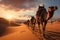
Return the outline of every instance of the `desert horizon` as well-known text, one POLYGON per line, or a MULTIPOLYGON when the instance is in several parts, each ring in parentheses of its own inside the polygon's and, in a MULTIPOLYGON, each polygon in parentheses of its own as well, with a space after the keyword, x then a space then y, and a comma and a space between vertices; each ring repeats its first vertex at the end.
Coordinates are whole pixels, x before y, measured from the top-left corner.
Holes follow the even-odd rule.
MULTIPOLYGON (((4 35, 3 33, 1 37, 0 35, 0 40, 42 40, 42 35, 41 37, 41 33, 38 32, 36 28, 36 32, 33 31, 31 27, 28 27, 28 25, 24 23, 20 23, 20 25, 17 25, 13 23, 13 24, 7 27, 4 33, 4 35), (33 34, 33 32, 34 32, 34 33, 33 34)), ((50 22, 47 23, 46 30, 46 35, 45 33, 46 37, 46 38, 43 39, 44 40, 60 40, 60 21, 53 21, 52 23, 50 22)), ((39 29, 42 29, 42 25, 41 28, 39 29)))

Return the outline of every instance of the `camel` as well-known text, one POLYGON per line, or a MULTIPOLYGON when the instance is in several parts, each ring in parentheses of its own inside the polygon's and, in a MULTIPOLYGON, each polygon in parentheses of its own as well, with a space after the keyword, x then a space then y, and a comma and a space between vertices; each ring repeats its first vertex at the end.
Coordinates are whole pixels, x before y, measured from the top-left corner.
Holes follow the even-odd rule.
POLYGON ((40 29, 40 22, 43 26, 43 23, 42 23, 47 16, 47 12, 45 8, 43 6, 39 6, 38 10, 36 14, 36 22, 38 25, 39 31, 40 29))
POLYGON ((40 10, 37 11, 37 13, 36 13, 36 21, 38 25, 38 27, 40 31, 40 23, 42 26, 43 29, 42 30, 43 30, 43 36, 45 36, 45 28, 46 28, 47 23, 49 19, 51 19, 53 17, 55 11, 58 9, 57 6, 50 6, 48 7, 48 11, 46 11, 47 10, 42 8, 43 10, 41 11, 40 10), (43 13, 40 14, 40 12, 42 12, 43 11, 43 13), (39 11, 40 11, 40 12, 39 11))
POLYGON ((27 24, 29 28, 29 21, 31 20, 27 20, 27 24))
POLYGON ((33 15, 30 20, 29 24, 31 27, 33 31, 35 28, 36 19, 35 19, 33 15))

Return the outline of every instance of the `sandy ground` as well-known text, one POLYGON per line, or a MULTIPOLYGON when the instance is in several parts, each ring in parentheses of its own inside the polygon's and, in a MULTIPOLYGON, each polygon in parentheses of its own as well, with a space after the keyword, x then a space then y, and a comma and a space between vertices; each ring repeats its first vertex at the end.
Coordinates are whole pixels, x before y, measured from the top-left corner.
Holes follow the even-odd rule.
POLYGON ((60 22, 56 21, 56 22, 51 23, 53 24, 49 23, 47 24, 46 31, 51 31, 60 32, 60 22))
MULTIPOLYGON (((37 38, 39 37, 35 36, 35 33, 34 35, 30 29, 28 29, 28 27, 24 24, 20 25, 22 26, 10 27, 8 27, 6 32, 5 35, 4 34, 1 38, 0 36, 0 40, 37 40, 41 40, 37 38)), ((50 23, 47 24, 46 31, 46 36, 47 34, 46 39, 47 40, 60 40, 60 22, 53 22, 52 24, 50 23), (57 35, 56 36, 56 34, 57 34, 57 35)))
POLYGON ((22 26, 12 27, 8 27, 7 32, 6 30, 5 36, 0 37, 0 40, 39 40, 34 36, 36 35, 33 35, 31 31, 26 27, 27 26, 23 24, 22 26))

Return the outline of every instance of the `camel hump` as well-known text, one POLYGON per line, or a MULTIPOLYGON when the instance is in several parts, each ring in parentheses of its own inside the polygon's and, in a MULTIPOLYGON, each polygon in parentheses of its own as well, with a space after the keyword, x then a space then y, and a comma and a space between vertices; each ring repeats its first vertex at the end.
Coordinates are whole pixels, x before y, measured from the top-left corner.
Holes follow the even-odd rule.
POLYGON ((47 12, 45 8, 41 8, 38 10, 36 15, 40 16, 46 14, 47 12))

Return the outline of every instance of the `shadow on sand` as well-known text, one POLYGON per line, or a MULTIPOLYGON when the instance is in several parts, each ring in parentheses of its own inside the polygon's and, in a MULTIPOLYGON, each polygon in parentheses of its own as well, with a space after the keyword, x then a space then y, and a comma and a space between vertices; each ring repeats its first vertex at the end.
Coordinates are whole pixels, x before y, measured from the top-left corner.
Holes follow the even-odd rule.
POLYGON ((0 37, 3 36, 9 24, 7 20, 3 18, 0 18, 0 37))
POLYGON ((45 32, 45 36, 42 36, 42 34, 41 29, 39 33, 38 29, 32 30, 30 29, 32 28, 29 28, 36 37, 40 40, 45 40, 43 39, 48 40, 60 40, 60 32, 49 31, 45 32))
POLYGON ((47 32, 46 32, 45 36, 44 36, 46 40, 60 40, 60 32, 49 31, 47 32))
MULTIPOLYGON (((9 30, 8 27, 8 26, 11 27, 15 27, 20 26, 20 25, 13 22, 8 23, 10 22, 9 21, 3 18, 0 18, 0 37, 4 36, 5 35, 6 35, 6 32, 9 30)), ((7 33, 8 34, 9 34, 11 33, 7 33)))
POLYGON ((42 40, 46 39, 44 40, 60 40, 60 32, 48 31, 44 34, 46 35, 42 37, 41 33, 34 33, 34 34, 39 40, 43 39, 42 40))

